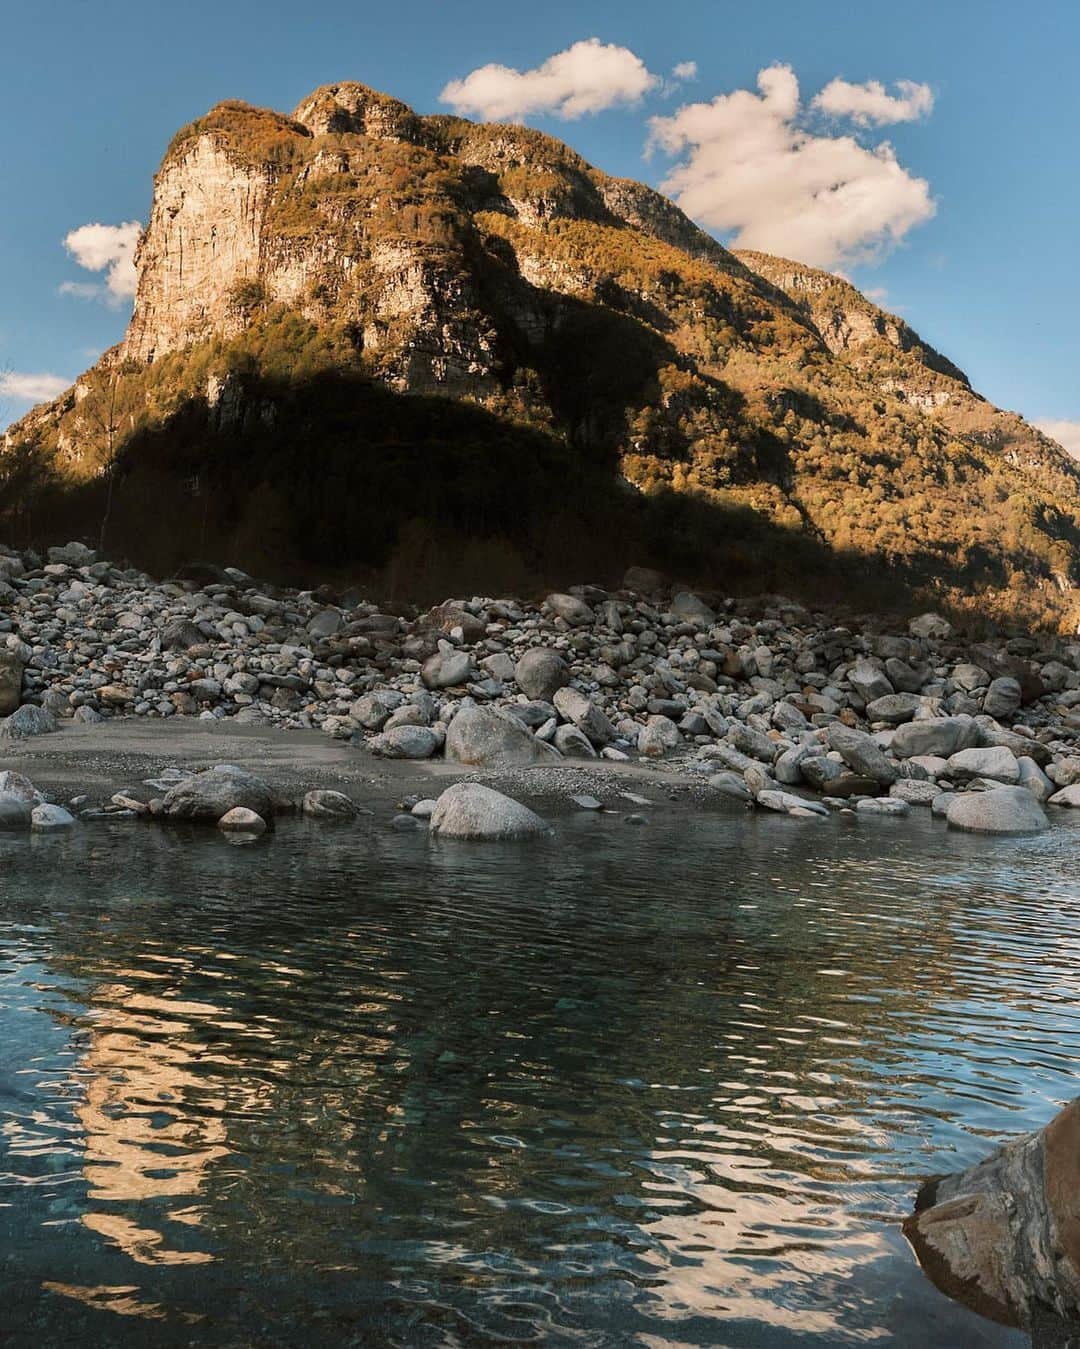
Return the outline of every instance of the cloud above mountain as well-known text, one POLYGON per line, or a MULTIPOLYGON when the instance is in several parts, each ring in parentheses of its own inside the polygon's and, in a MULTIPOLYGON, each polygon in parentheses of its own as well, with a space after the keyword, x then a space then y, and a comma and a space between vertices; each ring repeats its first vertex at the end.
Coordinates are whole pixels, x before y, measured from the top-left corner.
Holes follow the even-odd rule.
POLYGON ((860 126, 883 125, 912 122, 931 113, 935 99, 929 86, 908 80, 898 80, 894 86, 900 93, 890 96, 881 82, 871 80, 861 84, 851 84, 837 77, 823 88, 812 101, 812 107, 835 117, 847 117, 860 126))
POLYGON ((10 397, 15 400, 34 403, 51 400, 59 396, 69 385, 70 381, 59 376, 47 373, 24 373, 8 371, 0 373, 0 396, 10 397))
MULTIPOLYGON (((661 77, 649 71, 643 60, 626 47, 603 43, 595 37, 577 42, 547 59, 534 69, 523 71, 494 63, 477 68, 463 78, 449 82, 441 92, 440 99, 459 113, 497 121, 544 113, 568 121, 621 104, 632 104, 664 84, 661 77)), ((688 61, 676 79, 693 78, 688 61)))
POLYGON ((1046 435, 1058 442, 1072 458, 1080 461, 1080 421, 1076 420, 1042 418, 1034 421, 1033 425, 1046 435))
POLYGON ((139 221, 129 221, 118 225, 89 223, 69 232, 63 240, 64 246, 80 267, 92 272, 105 274, 102 282, 63 282, 59 288, 62 293, 85 298, 100 298, 118 306, 136 294, 137 282, 134 255, 142 229, 139 221))
POLYGON ((907 120, 928 112, 933 100, 927 87, 904 82, 898 99, 873 82, 859 86, 833 80, 807 107, 802 104, 797 77, 788 66, 774 65, 759 72, 756 92, 743 89, 678 108, 672 115, 651 118, 650 148, 659 148, 677 161, 661 185, 698 222, 734 237, 734 246, 757 249, 828 268, 870 262, 884 254, 916 226, 932 218, 936 210, 927 181, 904 169, 888 141, 868 145, 853 134, 834 134, 813 124, 813 111, 846 118, 859 125, 907 120))

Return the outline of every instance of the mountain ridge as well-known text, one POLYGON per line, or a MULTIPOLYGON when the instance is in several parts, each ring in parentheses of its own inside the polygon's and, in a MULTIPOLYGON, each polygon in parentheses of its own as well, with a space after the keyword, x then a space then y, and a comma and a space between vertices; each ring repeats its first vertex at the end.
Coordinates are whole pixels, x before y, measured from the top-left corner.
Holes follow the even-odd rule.
MULTIPOLYGON (((790 260, 724 248, 651 187, 603 174, 558 140, 528 128, 417 114, 401 102, 357 83, 316 89, 289 115, 228 101, 176 133, 155 178, 152 212, 137 253, 138 291, 126 337, 66 394, 8 429, 6 449, 33 445, 54 475, 76 484, 109 477, 122 445, 127 473, 136 440, 153 437, 158 454, 201 432, 220 443, 223 461, 247 454, 242 442, 283 436, 285 423, 307 426, 307 454, 319 453, 318 410, 283 412, 257 380, 283 388, 337 372, 401 395, 448 400, 494 419, 480 437, 535 433, 551 441, 536 461, 575 455, 585 475, 618 475, 643 493, 683 492, 825 542, 833 551, 874 558, 899 579, 979 596, 984 603, 1039 609, 1049 621, 1072 623, 1080 571, 1080 470, 1053 441, 977 394, 960 368, 842 279, 790 260)), ((354 421, 358 482, 364 454, 372 464, 383 443, 354 421)), ((289 546, 298 556, 309 546, 293 529, 289 546)))

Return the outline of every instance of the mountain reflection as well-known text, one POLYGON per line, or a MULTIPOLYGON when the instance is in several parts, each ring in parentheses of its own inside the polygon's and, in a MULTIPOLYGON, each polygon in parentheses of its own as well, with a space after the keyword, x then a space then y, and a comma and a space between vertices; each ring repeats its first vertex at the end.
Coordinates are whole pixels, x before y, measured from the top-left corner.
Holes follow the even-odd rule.
POLYGON ((375 1328, 387 1343, 466 1343, 580 1335, 589 1343, 718 1343, 788 1345, 810 1338, 924 1345, 925 1316, 965 1345, 1018 1343, 939 1298, 908 1257, 897 1228, 917 1181, 946 1153, 950 1169, 984 1151, 986 1136, 1028 1128, 1068 1086, 1080 1056, 1080 1017, 1064 990, 1080 971, 1080 956, 1065 938, 1080 910, 1056 836, 1031 849, 1042 892, 1000 887, 985 846, 912 831, 748 828, 743 816, 700 819, 648 838, 604 820, 567 820, 557 843, 522 850, 432 846, 425 837, 285 825, 268 844, 236 850, 207 835, 145 828, 66 842, 73 868, 40 862, 6 918, 46 936, 49 978, 75 1006, 71 1082, 84 1188, 77 1216, 87 1244, 78 1262, 43 1229, 43 1287, 82 1314, 183 1332, 198 1317, 200 1343, 244 1335, 278 1344, 320 1309, 332 1344, 375 1328))

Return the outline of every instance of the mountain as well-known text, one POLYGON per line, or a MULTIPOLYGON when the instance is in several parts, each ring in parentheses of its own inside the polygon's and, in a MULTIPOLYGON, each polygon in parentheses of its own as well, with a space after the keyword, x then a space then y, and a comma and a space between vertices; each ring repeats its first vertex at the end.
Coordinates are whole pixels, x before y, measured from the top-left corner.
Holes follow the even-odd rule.
POLYGON ((1074 621, 1080 572, 1080 465, 1017 415, 998 410, 975 392, 961 370, 843 280, 792 261, 723 248, 653 189, 597 171, 561 142, 528 128, 425 115, 357 83, 321 87, 291 114, 224 102, 174 136, 155 179, 151 216, 138 250, 138 293, 126 337, 64 395, 9 428, 0 460, 0 529, 37 535, 105 515, 130 555, 172 564, 199 550, 272 567, 433 569, 470 551, 510 582, 529 575, 650 560, 729 584, 839 587, 871 577, 1058 623, 1074 621))

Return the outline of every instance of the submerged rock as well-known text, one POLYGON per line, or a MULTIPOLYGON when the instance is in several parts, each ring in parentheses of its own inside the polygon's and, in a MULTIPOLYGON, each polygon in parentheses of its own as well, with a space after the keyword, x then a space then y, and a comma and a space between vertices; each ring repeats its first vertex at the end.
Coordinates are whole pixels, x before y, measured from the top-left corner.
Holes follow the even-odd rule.
POLYGON ((314 819, 337 820, 346 820, 355 818, 358 813, 356 805, 346 794, 333 790, 316 789, 309 792, 304 796, 301 809, 304 815, 314 819))
POLYGON ((226 832, 238 833, 261 834, 267 830, 267 822, 262 816, 254 811, 242 806, 237 806, 226 812, 217 822, 220 829, 226 832))
POLYGON ((429 821, 432 835, 472 840, 508 840, 547 833, 550 826, 529 808, 491 788, 476 783, 457 783, 440 795, 429 821))

